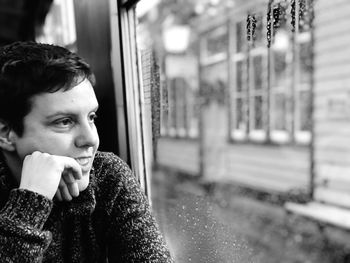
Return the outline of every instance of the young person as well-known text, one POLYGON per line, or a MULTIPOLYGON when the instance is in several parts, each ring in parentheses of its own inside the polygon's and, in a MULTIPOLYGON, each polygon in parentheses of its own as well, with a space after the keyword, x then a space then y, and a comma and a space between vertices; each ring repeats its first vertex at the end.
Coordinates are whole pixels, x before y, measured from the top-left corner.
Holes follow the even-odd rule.
POLYGON ((172 262, 169 252, 159 231, 146 199, 128 166, 114 154, 98 152, 99 139, 94 122, 98 105, 93 88, 94 78, 88 64, 75 54, 61 47, 31 42, 17 42, 10 45, 0 48, 0 223, 0 262, 172 262))

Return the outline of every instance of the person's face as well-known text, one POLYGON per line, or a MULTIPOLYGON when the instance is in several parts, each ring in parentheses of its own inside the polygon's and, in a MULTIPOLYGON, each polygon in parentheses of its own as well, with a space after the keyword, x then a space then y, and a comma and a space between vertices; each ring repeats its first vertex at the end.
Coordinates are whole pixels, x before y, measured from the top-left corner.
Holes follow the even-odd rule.
POLYGON ((82 179, 78 181, 79 191, 85 190, 89 182, 89 175, 95 154, 99 145, 99 139, 96 127, 94 121, 98 107, 98 103, 93 89, 91 83, 87 80, 85 80, 74 87, 66 91, 60 90, 53 93, 45 93, 34 96, 31 100, 32 104, 32 109, 24 118, 23 122, 24 126, 24 132, 22 136, 16 136, 15 142, 16 154, 22 164, 25 156, 37 151, 46 153, 74 158, 80 165, 82 169, 83 175, 82 179))

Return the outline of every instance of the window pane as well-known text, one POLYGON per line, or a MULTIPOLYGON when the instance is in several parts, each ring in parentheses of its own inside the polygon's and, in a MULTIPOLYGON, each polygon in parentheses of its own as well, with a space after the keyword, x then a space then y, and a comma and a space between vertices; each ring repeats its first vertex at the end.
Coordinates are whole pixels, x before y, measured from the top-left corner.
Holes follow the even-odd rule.
POLYGON ((241 22, 236 23, 236 53, 239 53, 244 51, 244 47, 246 42, 246 37, 245 24, 242 20, 241 22))
POLYGON ((287 70, 286 55, 287 55, 285 51, 278 51, 274 50, 273 53, 273 57, 274 71, 275 75, 274 76, 274 80, 273 85, 276 86, 281 87, 279 86, 284 86, 286 82, 286 68, 287 70))
POLYGON ((228 71, 227 62, 225 61, 206 66, 203 66, 201 72, 201 81, 203 81, 206 83, 201 88, 205 89, 206 97, 210 102, 215 102, 219 104, 224 105, 227 87, 228 71))
POLYGON ((175 109, 177 118, 176 122, 176 126, 178 131, 178 135, 183 136, 185 136, 186 132, 186 126, 187 120, 186 121, 187 114, 186 116, 187 108, 186 110, 187 105, 186 100, 187 99, 186 94, 186 85, 185 81, 181 78, 177 78, 176 80, 175 78, 176 101, 176 107, 175 109))
POLYGON ((259 129, 263 129, 263 103, 262 96, 255 96, 254 99, 254 129, 259 130, 259 129))
POLYGON ((176 79, 172 79, 171 78, 168 92, 169 94, 169 126, 174 129, 176 128, 177 113, 176 108, 176 98, 177 100, 176 91, 177 93, 176 86, 176 79))
POLYGON ((75 51, 77 50, 77 42, 75 19, 75 15, 73 1, 67 0, 54 0, 47 15, 45 19, 45 24, 41 30, 37 32, 36 41, 42 43, 54 44, 67 47, 69 49, 75 51))
POLYGON ((311 11, 312 0, 299 0, 299 8, 302 10, 304 10, 304 12, 302 12, 300 17, 299 20, 299 32, 307 32, 311 30, 311 22, 312 18, 311 11))
POLYGON ((257 21, 255 31, 255 35, 254 42, 255 46, 261 46, 265 45, 265 40, 264 27, 263 22, 264 16, 261 15, 263 14, 257 14, 256 17, 257 21))
POLYGON ((286 130, 286 99, 284 94, 278 93, 273 96, 274 100, 274 107, 273 111, 274 117, 274 126, 273 128, 277 130, 286 130))
POLYGON ((210 56, 221 53, 226 53, 228 45, 228 38, 227 34, 226 29, 225 27, 221 27, 208 34, 207 41, 207 55, 210 56))
POLYGON ((300 77, 299 82, 309 84, 311 80, 312 72, 312 53, 311 44, 309 41, 305 43, 301 43, 299 46, 299 71, 300 77))
POLYGON ((245 129, 244 112, 244 107, 243 100, 242 98, 238 98, 237 100, 236 98, 236 112, 235 110, 236 116, 236 129, 243 130, 245 129))
POLYGON ((168 89, 166 81, 163 81, 161 85, 161 107, 160 111, 161 117, 161 135, 167 135, 169 126, 169 113, 168 94, 168 89))
POLYGON ((244 78, 245 75, 244 72, 245 65, 243 61, 239 61, 237 62, 236 63, 236 90, 237 92, 241 92, 243 90, 244 78))
POLYGON ((310 131, 311 125, 311 99, 310 101, 311 92, 309 91, 301 91, 299 94, 299 100, 300 106, 299 111, 300 125, 301 126, 297 128, 302 131, 310 131))
POLYGON ((253 59, 253 72, 254 84, 254 88, 255 90, 259 90, 262 89, 263 81, 263 61, 262 56, 254 56, 253 59))
POLYGON ((200 108, 199 99, 199 94, 198 90, 194 89, 189 89, 187 92, 188 98, 187 113, 187 117, 188 125, 187 123, 188 131, 188 135, 191 137, 197 137, 198 135, 199 116, 200 112, 199 113, 200 108))

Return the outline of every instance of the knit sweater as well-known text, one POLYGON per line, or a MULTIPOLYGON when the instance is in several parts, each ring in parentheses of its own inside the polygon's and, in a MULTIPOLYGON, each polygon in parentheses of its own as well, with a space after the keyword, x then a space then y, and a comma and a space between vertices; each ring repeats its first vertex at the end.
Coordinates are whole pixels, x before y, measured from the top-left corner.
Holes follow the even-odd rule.
POLYGON ((18 262, 22 263, 45 262, 149 262, 173 262, 155 221, 146 198, 128 166, 114 154, 97 152, 90 175, 90 181, 89 186, 70 202, 59 202, 53 201, 39 194, 18 188, 6 165, 0 161, 0 262, 18 262))

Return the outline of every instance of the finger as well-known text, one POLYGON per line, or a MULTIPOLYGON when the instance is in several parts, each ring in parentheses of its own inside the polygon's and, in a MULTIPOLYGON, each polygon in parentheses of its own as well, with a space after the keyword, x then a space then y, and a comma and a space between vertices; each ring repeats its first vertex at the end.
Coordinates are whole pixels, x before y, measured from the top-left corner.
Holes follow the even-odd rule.
POLYGON ((65 185, 59 187, 59 189, 61 193, 62 199, 66 201, 70 201, 72 200, 72 196, 70 194, 66 184, 63 184, 65 185))
POLYGON ((64 166, 64 169, 70 171, 74 178, 78 180, 82 178, 82 171, 80 166, 77 161, 72 158, 63 156, 59 156, 64 166))
POLYGON ((70 194, 72 197, 76 197, 79 196, 79 190, 77 182, 75 182, 73 183, 67 184, 68 190, 70 194))
MULTIPOLYGON (((63 174, 62 178, 64 182, 68 188, 70 195, 75 197, 79 195, 79 190, 78 185, 74 177, 73 176, 71 171, 65 171, 63 174)), ((62 186, 62 183, 61 184, 62 186)))
POLYGON ((62 199, 63 201, 59 188, 56 192, 55 196, 58 201, 62 201, 62 199))
POLYGON ((75 183, 76 181, 76 179, 75 179, 71 170, 70 168, 69 170, 65 170, 62 174, 62 177, 64 181, 67 185, 70 184, 75 183))

